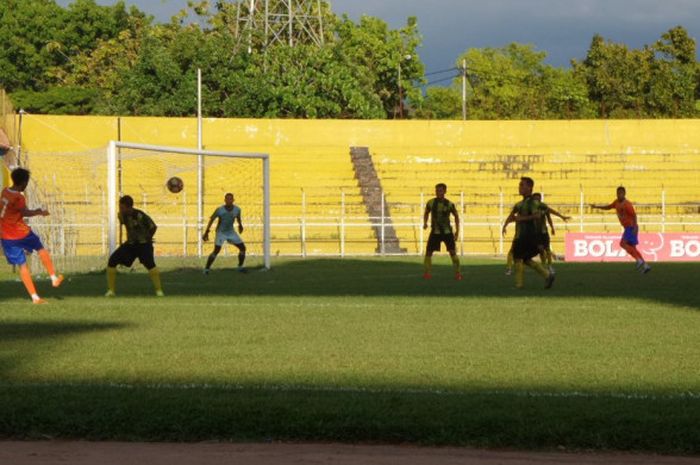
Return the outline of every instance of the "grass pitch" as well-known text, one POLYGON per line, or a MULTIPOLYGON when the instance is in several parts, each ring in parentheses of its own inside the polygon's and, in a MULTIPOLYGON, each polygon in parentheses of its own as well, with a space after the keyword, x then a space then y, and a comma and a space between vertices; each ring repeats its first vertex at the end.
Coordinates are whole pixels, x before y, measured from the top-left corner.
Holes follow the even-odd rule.
POLYGON ((0 268, 0 436, 140 440, 306 440, 467 445, 492 447, 636 450, 700 454, 700 299, 697 282, 699 264, 657 264, 648 276, 637 275, 632 264, 561 264, 554 288, 545 292, 541 278, 529 271, 525 290, 515 290, 500 261, 472 260, 463 265, 465 281, 455 282, 445 257, 436 260, 433 280, 424 282, 418 259, 276 261, 271 271, 241 274, 231 270, 232 262, 220 259, 207 278, 197 269, 162 268, 166 298, 154 298, 146 273, 120 273, 117 299, 104 299, 105 279, 102 273, 72 275, 59 291, 40 281, 39 289, 51 305, 33 307, 6 265, 0 268))

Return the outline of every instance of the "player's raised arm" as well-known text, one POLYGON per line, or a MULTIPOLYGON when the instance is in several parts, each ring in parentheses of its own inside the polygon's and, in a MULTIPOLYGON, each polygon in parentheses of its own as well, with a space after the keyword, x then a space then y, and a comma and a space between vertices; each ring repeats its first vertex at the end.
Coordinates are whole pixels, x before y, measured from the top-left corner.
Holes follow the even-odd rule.
POLYGON ((23 217, 46 216, 50 215, 48 211, 40 208, 35 209, 31 209, 25 208, 21 212, 23 217))
POLYGON ((614 208, 614 204, 604 205, 590 204, 591 209, 609 210, 614 208))
POLYGON ((551 208, 548 208, 547 211, 548 221, 551 221, 551 217, 550 214, 558 217, 564 221, 568 221, 572 217, 563 215, 557 211, 551 208))

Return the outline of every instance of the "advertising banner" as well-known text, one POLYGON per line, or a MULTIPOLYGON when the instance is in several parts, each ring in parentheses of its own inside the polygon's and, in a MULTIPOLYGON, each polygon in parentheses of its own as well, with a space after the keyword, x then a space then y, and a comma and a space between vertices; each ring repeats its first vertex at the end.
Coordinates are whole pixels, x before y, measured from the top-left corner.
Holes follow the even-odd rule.
MULTIPOLYGON (((700 261, 700 233, 640 233, 637 248, 648 262, 664 261, 700 261)), ((621 233, 617 234, 605 233, 566 233, 566 261, 577 262, 605 262, 628 261, 632 260, 620 246, 621 233)))

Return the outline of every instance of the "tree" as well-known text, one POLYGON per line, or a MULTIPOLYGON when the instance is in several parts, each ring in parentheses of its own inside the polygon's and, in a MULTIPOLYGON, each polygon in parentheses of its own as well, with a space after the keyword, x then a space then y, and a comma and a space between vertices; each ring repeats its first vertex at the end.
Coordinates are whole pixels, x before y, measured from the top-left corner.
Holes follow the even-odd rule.
POLYGON ((474 119, 541 119, 586 117, 591 113, 584 83, 566 70, 557 69, 545 64, 546 53, 535 51, 533 46, 514 43, 502 48, 469 49, 456 62, 466 61, 469 82, 468 97, 469 118, 474 119))
POLYGON ((626 45, 607 42, 599 35, 594 36, 586 58, 583 62, 573 62, 575 74, 587 82, 589 99, 597 106, 598 116, 605 118, 634 118, 687 117, 695 115, 695 104, 698 86, 697 64, 695 60, 695 42, 681 26, 668 30, 654 45, 631 51, 626 45))
POLYGON ((382 101, 386 117, 396 117, 400 106, 399 92, 414 105, 419 106, 423 95, 416 83, 424 82, 424 67, 416 51, 421 42, 416 18, 408 18, 406 26, 399 30, 390 30, 385 22, 375 17, 363 16, 357 24, 350 20, 347 16, 343 16, 335 28, 338 44, 339 53, 349 62, 355 63, 365 69, 369 78, 373 81, 374 92, 382 101), (399 74, 401 74, 401 83, 398 82, 399 74))
POLYGON ((58 58, 45 47, 57 37, 59 29, 65 24, 65 11, 52 0, 3 0, 0 4, 0 67, 0 86, 9 92, 21 89, 44 90, 52 83, 45 74, 48 68, 59 64, 58 58))
POLYGON ((184 116, 193 114, 196 107, 196 84, 195 69, 191 67, 183 68, 177 60, 179 57, 173 55, 166 42, 154 36, 149 36, 141 44, 140 52, 135 65, 131 68, 121 70, 119 79, 112 102, 112 109, 117 113, 123 114, 142 115, 184 116))
POLYGON ((0 43, 4 44, 0 52, 0 67, 7 71, 0 76, 0 85, 10 91, 17 102, 31 103, 32 108, 43 108, 54 113, 82 113, 97 108, 96 101, 100 96, 99 86, 83 82, 73 76, 82 72, 101 77, 100 66, 86 68, 87 61, 83 58, 90 55, 100 44, 118 38, 123 31, 128 30, 139 20, 144 21, 146 16, 135 8, 127 11, 122 0, 111 6, 99 6, 92 0, 76 0, 66 9, 59 7, 54 0, 6 0, 0 6, 0 43), (20 90, 27 91, 17 96, 13 93, 20 90), (84 102, 85 97, 95 99, 91 102, 84 102), (56 91, 61 87, 67 87, 62 91, 56 91))
POLYGON ((318 48, 314 46, 307 45, 292 47, 283 46, 271 48, 266 56, 253 56, 249 67, 242 73, 235 75, 238 92, 227 83, 233 92, 224 102, 225 113, 245 116, 264 117, 321 118, 380 118, 384 116, 381 102, 356 66, 333 57, 335 50, 331 47, 318 48))
POLYGON ((46 114, 63 114, 86 115, 93 113, 96 100, 98 96, 98 91, 90 88, 65 86, 63 87, 53 87, 46 91, 37 91, 25 90, 14 92, 12 96, 16 106, 25 110, 31 113, 46 114))
POLYGON ((678 26, 666 32, 653 46, 654 58, 650 66, 651 73, 647 103, 647 115, 655 117, 693 117, 696 113, 695 104, 697 88, 696 44, 684 28, 678 26))
POLYGON ((454 87, 429 87, 427 90, 421 106, 416 111, 416 117, 420 119, 438 119, 442 120, 455 119, 462 119, 462 107, 460 91, 454 87))

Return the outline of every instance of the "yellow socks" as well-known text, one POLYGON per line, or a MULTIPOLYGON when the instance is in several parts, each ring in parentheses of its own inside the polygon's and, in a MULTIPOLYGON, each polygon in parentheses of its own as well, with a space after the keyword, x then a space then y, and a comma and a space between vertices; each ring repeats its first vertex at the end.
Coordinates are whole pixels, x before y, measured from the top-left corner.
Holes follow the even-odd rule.
POLYGON ((549 276, 549 272, 546 270, 542 264, 531 260, 530 259, 527 263, 528 266, 532 268, 545 279, 549 276))
POLYGON ((163 294, 160 275, 158 268, 156 267, 148 271, 150 277, 157 295, 159 295, 159 296, 163 294))
POLYGON ((426 255, 424 259, 424 274, 429 275, 432 273, 432 257, 426 255))
MULTIPOLYGON (((117 271, 116 267, 107 267, 107 278, 108 290, 106 296, 109 297, 114 297, 116 290, 116 281, 117 271)), ((163 296, 160 274, 158 268, 154 268, 148 271, 148 272, 157 296, 163 296)))
POLYGON ((453 269, 455 273, 460 273, 460 261, 458 256, 456 254, 455 256, 451 256, 451 258, 453 265, 453 269))
POLYGON ((107 267, 107 282, 108 290, 115 294, 116 288, 116 281, 117 271, 116 267, 107 267))
POLYGON ((548 249, 548 265, 551 266, 553 265, 554 258, 555 256, 554 252, 550 249, 549 251, 548 249))
POLYGON ((522 260, 519 260, 515 261, 515 284, 517 288, 522 288, 524 285, 524 264, 522 260))

